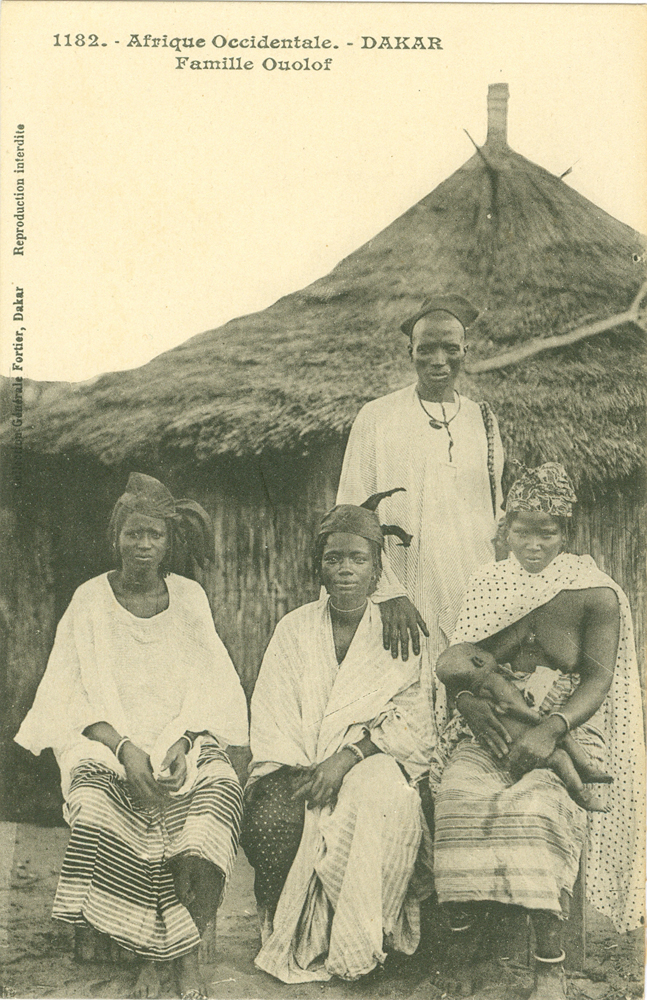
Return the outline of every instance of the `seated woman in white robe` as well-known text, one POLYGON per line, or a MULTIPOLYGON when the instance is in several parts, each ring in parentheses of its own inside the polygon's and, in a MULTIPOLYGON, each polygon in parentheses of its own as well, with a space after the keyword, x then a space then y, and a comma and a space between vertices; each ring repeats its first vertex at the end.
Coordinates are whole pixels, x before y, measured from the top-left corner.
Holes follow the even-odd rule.
POLYGON ((242 845, 256 873, 255 890, 261 919, 263 944, 255 965, 287 983, 329 979, 333 975, 355 980, 385 961, 385 946, 411 954, 419 942, 419 901, 431 891, 431 871, 421 862, 413 879, 423 837, 429 838, 416 785, 427 770, 432 740, 430 706, 420 687, 420 655, 403 662, 384 649, 381 615, 369 597, 379 578, 384 532, 374 511, 382 495, 376 495, 363 507, 345 505, 334 508, 322 521, 316 548, 316 565, 327 595, 288 614, 278 624, 266 652, 252 700, 251 721, 252 768, 247 790, 242 845))
POLYGON ((144 960, 133 996, 157 996, 160 989, 159 963, 175 960, 180 994, 195 998, 205 993, 198 958, 214 959, 216 913, 235 857, 242 817, 242 789, 227 752, 248 742, 246 701, 235 668, 215 630, 206 594, 198 583, 168 570, 184 556, 213 557, 213 535, 207 514, 194 501, 175 501, 167 489, 153 478, 133 472, 112 514, 109 533, 120 568, 80 585, 59 624, 52 653, 32 707, 15 740, 35 754, 51 746, 60 766, 65 818, 72 830, 53 906, 53 917, 101 933, 144 960))

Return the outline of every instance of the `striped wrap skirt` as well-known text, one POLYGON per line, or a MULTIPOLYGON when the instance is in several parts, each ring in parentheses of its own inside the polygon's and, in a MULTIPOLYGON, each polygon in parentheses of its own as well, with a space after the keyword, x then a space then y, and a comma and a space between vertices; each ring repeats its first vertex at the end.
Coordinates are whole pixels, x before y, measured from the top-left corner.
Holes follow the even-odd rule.
POLYGON ((549 769, 532 770, 515 782, 505 768, 472 739, 464 739, 457 745, 444 772, 435 801, 435 836, 434 871, 439 902, 492 901, 551 912, 567 919, 570 899, 577 874, 587 823, 586 812, 570 798, 561 779, 549 769))
POLYGON ((197 761, 197 775, 188 793, 174 797, 163 809, 144 810, 133 805, 126 782, 99 762, 85 761, 74 770, 67 802, 67 816, 71 831, 54 902, 52 917, 72 924, 87 924, 144 958, 157 961, 171 960, 191 951, 201 939, 187 908, 179 902, 168 860, 181 855, 193 855, 214 864, 228 880, 236 854, 242 819, 242 790, 228 757, 216 741, 204 736, 197 761))
MULTIPOLYGON (((561 779, 551 770, 537 767, 515 782, 507 768, 474 740, 465 723, 458 716, 448 727, 440 743, 444 744, 440 783, 436 776, 431 779, 435 794, 434 875, 439 902, 491 901, 547 911, 567 920, 587 827, 587 813, 571 799, 561 779)), ((573 731, 573 736, 597 765, 606 766, 606 747, 600 713, 573 731)), ((579 676, 555 672, 556 679, 538 709, 544 715, 561 707, 579 685, 579 676)), ((520 689, 531 675, 518 674, 520 689)))

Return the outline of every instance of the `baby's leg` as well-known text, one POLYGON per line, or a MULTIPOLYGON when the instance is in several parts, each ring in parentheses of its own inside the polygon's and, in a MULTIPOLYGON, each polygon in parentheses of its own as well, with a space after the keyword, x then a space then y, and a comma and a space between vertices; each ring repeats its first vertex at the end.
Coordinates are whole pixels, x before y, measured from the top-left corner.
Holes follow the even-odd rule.
POLYGON ((613 783, 613 777, 605 772, 599 769, 591 759, 586 751, 571 734, 567 734, 561 741, 561 747, 566 751, 574 765, 581 779, 585 783, 613 783))
POLYGON ((557 748, 546 762, 546 766, 550 767, 563 781, 569 794, 573 800, 583 808, 590 811, 608 812, 608 808, 599 797, 584 787, 581 779, 568 753, 563 748, 557 748))

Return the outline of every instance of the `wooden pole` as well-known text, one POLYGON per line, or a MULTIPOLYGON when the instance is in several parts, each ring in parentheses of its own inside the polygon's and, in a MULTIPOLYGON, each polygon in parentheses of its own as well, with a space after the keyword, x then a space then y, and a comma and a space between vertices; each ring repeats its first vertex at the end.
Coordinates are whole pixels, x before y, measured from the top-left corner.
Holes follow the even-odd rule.
POLYGON ((642 301, 647 295, 647 281, 645 281, 631 305, 626 311, 612 315, 606 319, 582 326, 561 335, 533 340, 511 351, 475 362, 465 367, 468 374, 477 374, 514 365, 545 351, 567 346, 589 337, 611 330, 627 323, 633 323, 647 333, 647 319, 644 312, 640 308, 642 301))

